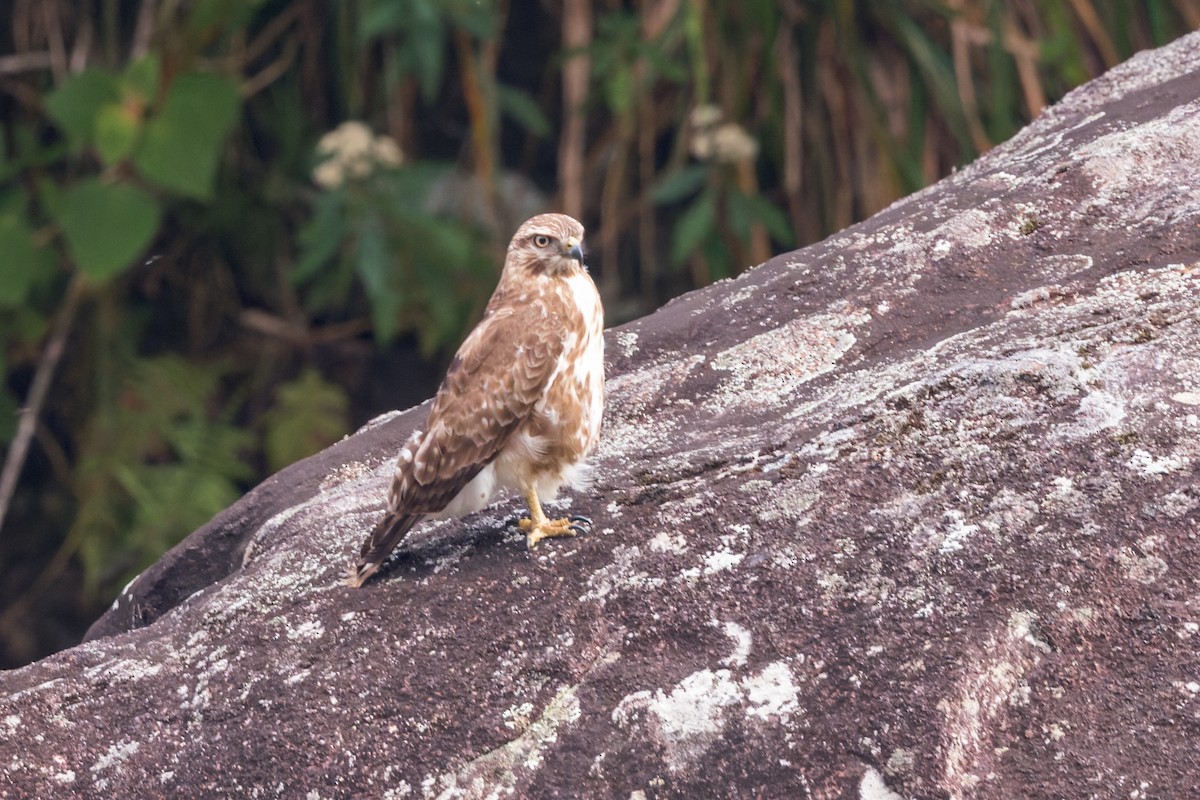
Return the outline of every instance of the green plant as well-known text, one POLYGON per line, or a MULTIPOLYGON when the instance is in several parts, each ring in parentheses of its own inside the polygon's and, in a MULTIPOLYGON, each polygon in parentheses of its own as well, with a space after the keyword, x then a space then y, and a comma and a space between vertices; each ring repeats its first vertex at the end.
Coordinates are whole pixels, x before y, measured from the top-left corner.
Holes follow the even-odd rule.
MULTIPOLYGON (((62 136, 48 145, 22 134, 5 172, 21 180, 4 198, 3 228, 11 265, 0 282, 0 309, 5 310, 7 338, 20 333, 20 322, 63 297, 57 313, 64 336, 83 296, 97 303, 97 338, 91 342, 100 364, 95 406, 78 442, 78 458, 73 477, 80 509, 67 543, 83 558, 85 585, 93 592, 113 571, 122 576, 237 496, 233 480, 252 477, 236 457, 236 430, 206 418, 195 406, 198 389, 184 384, 190 373, 179 364, 129 357, 123 360, 133 371, 123 388, 120 349, 115 340, 122 322, 113 302, 113 283, 134 267, 157 235, 165 214, 174 203, 211 198, 218 159, 241 106, 237 83, 223 76, 197 71, 166 76, 160 58, 146 55, 119 71, 89 67, 46 96, 44 110, 62 136), (131 414, 125 402, 144 393, 139 384, 162 374, 168 363, 177 384, 159 381, 151 401, 131 414), (229 445, 228 461, 213 460, 214 449, 229 445), (152 459, 154 442, 162 443, 161 464, 152 459), (153 464, 153 476, 139 471, 153 464)), ((13 446, 23 449, 33 430, 29 423, 13 432, 13 446)), ((43 359, 38 371, 53 371, 58 349, 52 359, 43 359)), ((20 468, 20 460, 9 458, 5 471, 20 468)))
POLYGON ((378 340, 386 345, 402 330, 414 331, 427 358, 454 349, 470 317, 481 310, 496 276, 484 235, 456 220, 426 211, 422 206, 434 183, 451 169, 437 164, 400 165, 398 152, 390 161, 370 152, 374 144, 366 128, 343 126, 330 148, 343 147, 343 153, 332 152, 317 172, 325 185, 315 201, 313 219, 299 232, 303 252, 292 278, 303 290, 302 301, 310 314, 319 315, 347 307, 349 295, 361 286, 370 305, 372 328, 378 340), (362 149, 362 156, 344 151, 362 149))

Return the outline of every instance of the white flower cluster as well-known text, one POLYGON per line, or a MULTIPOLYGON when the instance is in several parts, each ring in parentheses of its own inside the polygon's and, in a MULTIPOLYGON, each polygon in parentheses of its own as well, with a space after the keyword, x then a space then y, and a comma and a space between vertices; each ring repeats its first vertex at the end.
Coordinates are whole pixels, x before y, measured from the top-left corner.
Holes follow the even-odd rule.
POLYGON ((403 154, 395 140, 385 135, 376 136, 364 122, 346 121, 320 138, 316 151, 325 158, 313 171, 313 181, 325 188, 335 188, 343 184, 347 178, 357 179, 365 177, 379 166, 397 166, 402 163, 403 154))
POLYGON ((745 161, 752 161, 757 155, 760 143, 736 122, 721 122, 723 115, 719 107, 712 105, 702 105, 694 109, 690 115, 690 152, 697 159, 703 161, 711 160, 721 163, 737 163, 745 161))

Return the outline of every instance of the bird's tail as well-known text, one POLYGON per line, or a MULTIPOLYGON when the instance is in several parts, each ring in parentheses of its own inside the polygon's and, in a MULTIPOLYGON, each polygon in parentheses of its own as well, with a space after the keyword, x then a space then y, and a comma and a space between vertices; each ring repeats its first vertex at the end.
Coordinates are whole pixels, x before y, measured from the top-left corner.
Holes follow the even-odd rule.
POLYGON ((372 575, 377 571, 395 548, 400 544, 417 521, 421 518, 420 514, 389 514, 380 521, 362 546, 357 564, 350 571, 347 578, 347 585, 357 589, 372 575))

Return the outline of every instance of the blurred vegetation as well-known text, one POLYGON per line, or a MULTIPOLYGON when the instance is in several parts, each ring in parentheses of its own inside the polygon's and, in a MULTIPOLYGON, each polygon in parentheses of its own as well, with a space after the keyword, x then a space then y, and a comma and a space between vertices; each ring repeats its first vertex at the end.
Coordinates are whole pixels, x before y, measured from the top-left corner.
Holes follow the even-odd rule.
POLYGON ((526 0, 91 0, 12 0, 0 28, 0 432, 6 455, 0 490, 0 666, 16 665, 70 644, 130 577, 269 473, 332 442, 374 414, 420 401, 487 300, 511 230, 528 214, 553 207, 579 217, 588 228, 589 261, 607 300, 610 324, 647 312, 674 294, 726 276, 858 221, 1004 140, 1064 92, 1144 48, 1160 45, 1200 26, 1200 0, 1011 0, 912 0, 884 3, 843 0, 661 0, 543 3, 526 0))

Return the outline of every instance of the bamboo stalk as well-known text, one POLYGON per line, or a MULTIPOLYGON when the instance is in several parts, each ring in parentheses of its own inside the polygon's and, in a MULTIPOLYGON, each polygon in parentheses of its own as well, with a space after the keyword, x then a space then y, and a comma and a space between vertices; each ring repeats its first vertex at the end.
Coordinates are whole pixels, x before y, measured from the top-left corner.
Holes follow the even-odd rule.
POLYGON ((562 42, 565 55, 562 70, 562 92, 563 130, 559 143, 558 160, 559 182, 562 210, 571 217, 580 218, 584 215, 583 191, 586 120, 585 107, 592 60, 585 50, 591 43, 593 32, 593 20, 590 0, 565 0, 563 7, 562 42))

